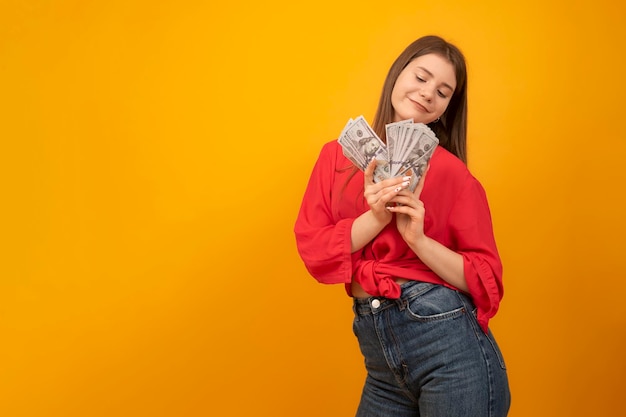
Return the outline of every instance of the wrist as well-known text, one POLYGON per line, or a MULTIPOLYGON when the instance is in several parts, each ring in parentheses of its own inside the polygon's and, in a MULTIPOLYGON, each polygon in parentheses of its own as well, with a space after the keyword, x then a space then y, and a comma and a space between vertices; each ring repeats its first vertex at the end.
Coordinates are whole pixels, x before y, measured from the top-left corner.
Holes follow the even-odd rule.
POLYGON ((386 210, 382 213, 376 213, 372 210, 370 208, 370 212, 373 219, 381 229, 385 227, 390 223, 393 218, 392 214, 386 210))
POLYGON ((431 239, 424 234, 421 234, 421 235, 414 239, 409 246, 410 246, 414 253, 415 252, 419 257, 420 253, 424 253, 430 245, 431 243, 431 239))

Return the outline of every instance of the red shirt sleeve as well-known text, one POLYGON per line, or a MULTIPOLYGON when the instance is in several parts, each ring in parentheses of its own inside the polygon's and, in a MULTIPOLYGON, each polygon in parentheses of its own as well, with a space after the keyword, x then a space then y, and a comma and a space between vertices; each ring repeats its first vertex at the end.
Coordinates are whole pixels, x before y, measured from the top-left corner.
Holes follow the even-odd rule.
POLYGON ((472 177, 468 175, 465 186, 454 206, 450 216, 450 224, 455 241, 454 243, 455 250, 463 256, 465 277, 469 290, 477 310, 477 319, 482 328, 486 333, 489 319, 493 317, 496 313, 503 295, 502 275, 503 271, 494 236, 490 212, 485 192, 479 182, 472 177))
POLYGON ((350 283, 352 274, 351 237, 351 228, 355 218, 344 218, 335 222, 333 216, 331 202, 333 186, 336 179, 337 157, 333 146, 329 143, 324 146, 314 167, 305 191, 294 229, 298 251, 309 273, 320 282, 327 284, 350 283))

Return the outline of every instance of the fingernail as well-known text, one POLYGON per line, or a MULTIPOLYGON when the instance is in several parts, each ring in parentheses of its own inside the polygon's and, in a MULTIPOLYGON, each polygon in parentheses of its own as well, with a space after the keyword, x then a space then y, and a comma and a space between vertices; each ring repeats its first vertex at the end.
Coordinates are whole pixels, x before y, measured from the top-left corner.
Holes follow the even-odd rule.
POLYGON ((410 181, 406 180, 400 185, 403 187, 407 187, 410 183, 410 181))
POLYGON ((411 177, 409 176, 405 176, 404 178, 403 176, 403 181, 408 182, 406 181, 410 181, 411 177))
POLYGON ((403 188, 403 186, 400 186, 394 189, 396 190, 393 191, 397 192, 401 191, 403 188))

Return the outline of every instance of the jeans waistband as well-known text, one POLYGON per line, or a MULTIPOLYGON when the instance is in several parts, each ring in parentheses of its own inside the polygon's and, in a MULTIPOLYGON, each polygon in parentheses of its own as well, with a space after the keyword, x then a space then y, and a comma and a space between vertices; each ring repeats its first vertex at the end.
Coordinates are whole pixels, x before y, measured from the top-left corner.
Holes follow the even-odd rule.
POLYGON ((435 284, 418 281, 410 281, 401 285, 401 296, 397 299, 391 299, 383 297, 355 298, 354 301, 354 310, 357 315, 367 315, 395 306, 399 307, 401 311, 404 307, 406 301, 427 291, 438 284, 435 284))

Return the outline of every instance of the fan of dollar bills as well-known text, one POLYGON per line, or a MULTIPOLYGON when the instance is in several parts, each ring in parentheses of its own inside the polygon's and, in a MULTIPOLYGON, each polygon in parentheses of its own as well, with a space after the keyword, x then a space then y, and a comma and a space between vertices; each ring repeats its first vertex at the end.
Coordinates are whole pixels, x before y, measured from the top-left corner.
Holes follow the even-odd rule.
POLYGON ((364 171, 372 159, 378 159, 378 164, 374 174, 374 181, 378 182, 388 178, 403 176, 411 176, 410 190, 413 191, 426 168, 439 141, 430 128, 422 123, 415 123, 410 119, 392 123, 386 125, 386 133, 387 145, 380 139, 366 121, 363 116, 359 116, 356 120, 350 119, 340 134, 338 141, 342 147, 344 155, 360 169, 364 171))

